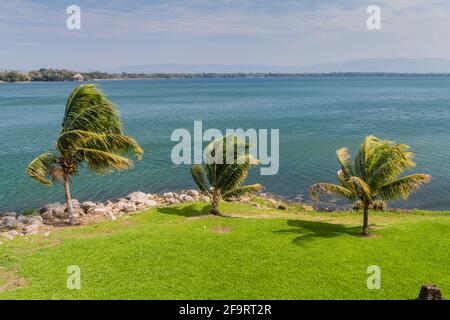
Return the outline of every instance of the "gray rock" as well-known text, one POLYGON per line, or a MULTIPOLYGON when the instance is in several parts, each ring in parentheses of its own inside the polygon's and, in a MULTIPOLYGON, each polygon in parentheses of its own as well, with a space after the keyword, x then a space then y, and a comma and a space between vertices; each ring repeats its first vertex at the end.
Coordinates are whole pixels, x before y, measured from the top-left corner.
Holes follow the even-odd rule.
POLYGON ((23 228, 23 230, 24 234, 29 235, 34 235, 39 233, 39 225, 35 224, 31 224, 23 228))
POLYGON ((9 212, 1 214, 0 213, 0 217, 2 216, 4 217, 8 216, 13 217, 17 217, 17 213, 15 212, 9 212))
POLYGON ((76 216, 74 215, 70 217, 69 218, 69 224, 73 226, 74 225, 78 225, 79 223, 79 222, 76 216))
POLYGON ((136 207, 137 210, 143 210, 147 208, 147 206, 145 204, 141 203, 142 204, 137 204, 136 207))
POLYGON ((105 207, 96 207, 92 210, 92 214, 99 215, 108 215, 108 209, 105 207))
POLYGON ((154 207, 158 205, 156 201, 152 200, 148 200, 144 203, 145 207, 154 207))
POLYGON ((137 204, 146 203, 144 202, 148 200, 147 194, 146 194, 142 192, 138 191, 139 192, 134 192, 128 195, 127 198, 129 200, 137 204))
POLYGON ((169 204, 175 204, 180 202, 176 199, 174 198, 165 198, 166 203, 169 204))
POLYGON ((56 203, 54 203, 48 204, 44 206, 39 209, 39 212, 42 213, 49 211, 54 212, 58 212, 62 211, 64 214, 65 208, 65 206, 58 202, 56 203))
POLYGON ((28 217, 23 215, 21 215, 17 217, 17 222, 20 223, 27 224, 28 222, 28 217))
MULTIPOLYGON (((78 200, 76 199, 72 199, 72 206, 75 210, 76 209, 80 208, 80 204, 78 200)), ((66 205, 63 206, 66 207, 66 205)))
POLYGON ((165 198, 174 198, 174 194, 171 192, 166 192, 168 193, 164 193, 163 196, 165 198))
POLYGON ((30 216, 32 217, 28 217, 27 222, 29 224, 34 225, 38 225, 38 226, 43 224, 43 218, 40 216, 30 216))
POLYGON ((12 230, 8 232, 7 233, 13 237, 18 236, 21 234, 16 230, 12 230))
POLYGON ((44 220, 48 221, 52 221, 55 220, 55 219, 52 212, 50 211, 49 211, 42 213, 41 216, 44 220))
POLYGON ((126 212, 127 213, 133 212, 138 210, 137 209, 136 205, 135 205, 131 203, 128 203, 124 205, 122 211, 126 212))
POLYGON ((115 202, 114 206, 118 211, 119 211, 123 210, 125 205, 129 204, 128 203, 128 200, 124 199, 119 200, 116 204, 115 202))
POLYGON ((10 216, 6 216, 6 217, 1 218, 0 223, 0 225, 2 225, 8 228, 12 228, 16 226, 17 224, 17 219, 14 217, 10 216))
POLYGON ((180 194, 179 200, 182 202, 193 202, 195 201, 194 198, 188 195, 184 194, 182 194, 181 196, 180 194))
POLYGON ((86 211, 97 206, 94 202, 90 201, 86 201, 81 204, 81 208, 85 210, 86 211))
POLYGON ((197 199, 200 195, 200 193, 196 190, 188 190, 186 193, 187 195, 193 197, 191 198, 197 199))

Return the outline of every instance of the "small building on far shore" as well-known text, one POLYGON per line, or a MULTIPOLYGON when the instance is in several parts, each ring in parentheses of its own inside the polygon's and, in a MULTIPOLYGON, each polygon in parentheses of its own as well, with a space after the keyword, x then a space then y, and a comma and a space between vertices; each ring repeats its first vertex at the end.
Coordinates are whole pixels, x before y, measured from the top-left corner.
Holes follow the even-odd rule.
POLYGON ((84 81, 84 77, 79 73, 77 73, 73 76, 72 80, 73 78, 73 81, 84 81))

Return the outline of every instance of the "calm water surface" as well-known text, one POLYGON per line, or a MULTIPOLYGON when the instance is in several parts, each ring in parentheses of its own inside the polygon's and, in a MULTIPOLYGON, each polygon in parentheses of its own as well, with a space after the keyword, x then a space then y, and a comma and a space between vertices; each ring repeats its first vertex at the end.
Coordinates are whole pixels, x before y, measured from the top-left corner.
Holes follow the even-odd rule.
MULTIPOLYGON (((416 154, 417 170, 433 175, 433 182, 405 202, 391 204, 397 207, 440 209, 450 209, 450 78, 397 77, 363 78, 250 79, 115 81, 102 81, 97 84, 120 109, 126 133, 136 138, 145 150, 145 159, 137 163, 132 170, 101 176, 83 173, 73 179, 73 196, 80 200, 103 200, 122 196, 132 191, 159 192, 194 187, 188 166, 176 166, 171 163, 170 154, 174 144, 170 140, 171 132, 178 127, 192 130, 194 120, 203 120, 203 128, 217 128, 223 130, 227 128, 280 128, 280 170, 277 176, 258 176, 259 171, 252 171, 248 181, 261 181, 269 192, 287 197, 308 199, 307 190, 312 183, 323 181, 336 182, 335 175, 338 168, 334 152, 339 147, 348 146, 353 153, 366 135, 370 134, 408 144, 416 154)), ((41 206, 46 203, 63 200, 62 186, 44 187, 25 175, 25 166, 36 156, 52 147, 59 129, 67 96, 77 83, 59 83, 0 84, 0 212, 41 206)))

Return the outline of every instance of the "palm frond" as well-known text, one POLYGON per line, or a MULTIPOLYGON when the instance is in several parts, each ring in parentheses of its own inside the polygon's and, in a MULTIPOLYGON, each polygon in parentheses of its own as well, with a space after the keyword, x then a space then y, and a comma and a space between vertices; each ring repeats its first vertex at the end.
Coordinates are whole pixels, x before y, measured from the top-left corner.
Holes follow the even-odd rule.
POLYGON ((106 173, 112 170, 125 170, 132 166, 133 161, 128 158, 112 153, 94 149, 82 148, 78 148, 77 151, 78 161, 82 162, 86 162, 88 169, 100 174, 106 173))
POLYGON ((366 172, 368 164, 368 161, 371 157, 373 153, 374 147, 381 141, 376 137, 371 135, 366 137, 364 141, 360 147, 357 154, 355 158, 354 170, 355 170, 354 175, 359 177, 366 180, 366 172))
POLYGON ((348 150, 347 148, 341 148, 336 151, 336 153, 337 159, 341 167, 342 172, 345 178, 345 179, 349 179, 350 177, 354 175, 352 165, 350 159, 351 161, 351 156, 349 155, 348 150))
POLYGON ((224 194, 223 197, 226 200, 233 200, 252 195, 252 194, 260 192, 263 188, 261 184, 254 184, 252 185, 240 186, 224 194))
POLYGON ((75 153, 78 148, 94 149, 106 152, 118 153, 122 155, 127 154, 133 155, 140 159, 142 158, 143 150, 135 140, 130 137, 119 134, 103 134, 81 130, 73 130, 62 133, 57 140, 57 147, 63 153, 75 153))
POLYGON ((381 188, 379 194, 382 199, 385 200, 401 199, 406 200, 411 193, 417 192, 422 185, 427 183, 431 180, 431 176, 426 174, 411 174, 413 175, 406 176, 396 180, 382 187, 381 188))
POLYGON ((52 182, 47 178, 51 176, 53 171, 58 164, 57 158, 54 154, 50 153, 44 153, 39 156, 30 162, 27 168, 27 174, 32 178, 36 180, 45 185, 52 185, 52 182))
POLYGON ((194 180, 194 181, 202 193, 209 196, 210 193, 203 168, 201 165, 195 165, 191 167, 191 174, 194 180))
POLYGON ((113 103, 108 100, 103 93, 98 90, 95 85, 83 85, 74 89, 67 100, 65 114, 62 125, 62 132, 70 131, 74 129, 102 133, 122 133, 122 129, 117 110, 113 103))
POLYGON ((309 188, 309 192, 312 199, 318 201, 319 199, 319 195, 320 193, 335 196, 343 197, 347 198, 351 200, 355 200, 357 199, 357 195, 351 190, 338 185, 333 184, 329 183, 318 183, 313 185, 309 188))
POLYGON ((240 185, 247 176, 250 165, 248 162, 243 164, 230 164, 226 166, 219 177, 215 186, 220 187, 223 191, 225 193, 232 190, 240 185))
POLYGON ((407 169, 414 167, 416 165, 413 161, 413 154, 407 151, 409 147, 402 144, 395 144, 389 141, 387 141, 379 145, 369 164, 368 173, 368 183, 375 189, 395 179, 407 169))
POLYGON ((349 183, 351 183, 353 187, 351 189, 356 190, 354 191, 358 194, 358 198, 361 200, 371 202, 373 199, 373 195, 371 190, 368 184, 362 179, 358 177, 354 176, 349 179, 349 183))

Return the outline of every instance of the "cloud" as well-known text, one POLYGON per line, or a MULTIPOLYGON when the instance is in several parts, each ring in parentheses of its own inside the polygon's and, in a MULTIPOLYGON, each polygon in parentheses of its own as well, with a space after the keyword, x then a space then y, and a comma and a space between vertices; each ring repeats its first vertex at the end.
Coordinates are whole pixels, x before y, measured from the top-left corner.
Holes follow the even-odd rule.
MULTIPOLYGON (((100 37, 142 37, 159 33, 171 33, 184 35, 195 34, 203 35, 220 34, 252 35, 293 34, 316 36, 344 32, 365 31, 366 5, 362 5, 360 1, 323 1, 294 1, 290 0, 276 1, 232 0, 198 0, 182 1, 170 0, 168 1, 116 1, 107 3, 98 0, 95 5, 79 0, 82 11, 82 22, 83 30, 77 36, 100 37)), ((65 25, 66 14, 64 1, 55 6, 53 3, 20 0, 12 2, 0 2, 0 9, 2 15, 0 22, 0 32, 29 33, 44 33, 62 35, 66 34, 65 25)), ((382 9, 383 19, 388 27, 398 31, 433 27, 437 25, 450 27, 447 11, 441 9, 450 7, 444 2, 426 0, 398 0, 394 1, 380 0, 378 2, 382 9), (426 25, 418 25, 418 22, 433 22, 426 25)))
MULTIPOLYGON (((13 1, 0 1, 0 36, 3 42, 10 45, 11 54, 0 52, 0 59, 18 59, 12 50, 21 51, 20 43, 37 43, 36 47, 42 54, 27 58, 31 64, 48 60, 51 65, 56 55, 64 62, 62 56, 72 54, 71 48, 89 47, 97 51, 86 53, 86 60, 103 55, 100 62, 110 56, 109 65, 115 65, 118 60, 135 59, 140 61, 194 63, 207 61, 211 63, 309 64, 375 57, 431 57, 450 58, 450 38, 445 34, 450 28, 450 0, 379 0, 375 1, 347 0, 264 0, 107 0, 48 0, 36 1, 17 0, 13 1), (366 7, 374 2, 382 8, 382 31, 369 32, 366 27, 366 7), (68 31, 64 25, 67 18, 66 7, 71 4, 80 5, 82 12, 82 29, 78 31, 68 31)), ((76 61, 80 60, 84 52, 78 52, 76 61)))

